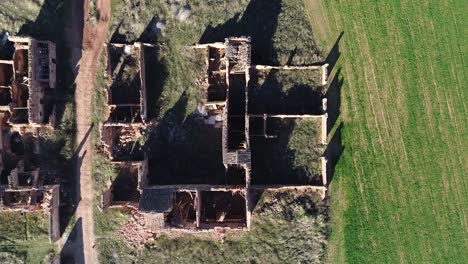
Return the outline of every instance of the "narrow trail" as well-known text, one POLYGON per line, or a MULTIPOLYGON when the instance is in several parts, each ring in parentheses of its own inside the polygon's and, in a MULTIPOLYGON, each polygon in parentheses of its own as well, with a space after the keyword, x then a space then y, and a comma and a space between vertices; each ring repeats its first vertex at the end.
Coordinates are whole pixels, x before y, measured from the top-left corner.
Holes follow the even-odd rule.
POLYGON ((88 7, 89 1, 84 0, 84 27, 83 32, 81 57, 78 69, 78 74, 76 78, 76 86, 75 97, 76 109, 77 143, 78 149, 76 165, 77 185, 78 190, 77 194, 79 202, 76 212, 76 218, 81 228, 80 233, 81 237, 76 248, 75 255, 75 263, 82 263, 91 264, 98 263, 98 255, 95 246, 95 242, 93 211, 93 198, 92 157, 91 140, 90 136, 92 128, 92 99, 97 68, 98 60, 103 49, 103 45, 106 39, 109 25, 110 11, 110 0, 97 0, 97 7, 99 15, 99 19, 96 23, 92 24, 88 22, 88 7))

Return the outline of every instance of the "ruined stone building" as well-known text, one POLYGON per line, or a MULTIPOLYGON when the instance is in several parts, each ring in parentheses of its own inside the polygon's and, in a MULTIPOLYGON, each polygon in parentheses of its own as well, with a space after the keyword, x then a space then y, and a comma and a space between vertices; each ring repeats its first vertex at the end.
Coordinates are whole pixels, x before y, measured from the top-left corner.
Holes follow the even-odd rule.
POLYGON ((106 67, 104 72, 108 87, 106 91, 107 105, 105 109, 106 120, 100 124, 100 137, 103 152, 108 156, 115 168, 119 173, 114 181, 108 183, 108 189, 102 196, 102 203, 104 208, 111 206, 131 206, 138 207, 141 192, 145 185, 147 171, 147 161, 140 142, 147 117, 145 71, 145 48, 153 45, 138 42, 133 45, 109 43, 106 47, 106 67))
POLYGON ((53 122, 53 116, 54 108, 53 102, 56 85, 56 57, 55 44, 49 41, 39 41, 31 38, 21 37, 9 37, 8 41, 3 47, 0 63, 0 111, 7 113, 9 114, 8 123, 12 125, 20 125, 24 124, 41 125, 53 122))
POLYGON ((51 241, 59 240, 59 185, 44 185, 44 175, 39 167, 37 157, 40 153, 39 135, 42 129, 53 127, 54 123, 54 103, 56 83, 56 57, 55 44, 49 41, 41 41, 26 37, 10 37, 1 45, 0 52, 0 213, 6 211, 41 212, 49 218, 49 232, 51 241))
POLYGON ((145 56, 144 47, 151 45, 142 43, 137 43, 133 45, 119 44, 110 44, 106 45, 107 51, 107 63, 105 71, 105 75, 109 86, 106 92, 107 101, 106 114, 106 121, 100 126, 101 138, 105 152, 112 161, 140 161, 144 160, 144 154, 139 143, 139 139, 142 135, 140 130, 144 127, 147 116, 146 97, 145 68, 145 56))
MULTIPOLYGON (((318 86, 325 86, 327 82, 327 65, 306 67, 251 65, 251 46, 250 39, 245 37, 231 37, 223 43, 200 44, 193 47, 194 51, 202 54, 205 76, 200 89, 205 89, 206 98, 198 108, 199 118, 206 124, 221 131, 221 162, 224 167, 223 184, 214 184, 210 182, 198 182, 194 184, 158 184, 148 179, 160 176, 158 171, 147 171, 153 165, 145 159, 136 168, 130 163, 118 164, 132 180, 130 185, 119 187, 118 177, 103 196, 103 208, 122 204, 118 194, 117 188, 133 194, 125 198, 128 204, 132 205, 145 215, 146 221, 151 230, 211 230, 217 228, 227 228, 243 230, 249 230, 254 203, 251 195, 254 190, 279 189, 292 189, 308 188, 320 192, 324 198, 327 187, 327 162, 324 150, 326 146, 327 127, 326 98, 319 96, 313 98, 317 103, 311 114, 295 113, 293 108, 290 114, 277 113, 272 114, 262 110, 250 112, 251 75, 259 71, 282 71, 313 70, 316 76, 318 86), (252 171, 256 162, 252 154, 252 137, 264 140, 279 138, 278 130, 284 125, 298 121, 309 120, 316 126, 318 133, 314 142, 319 150, 323 150, 318 164, 320 176, 312 182, 294 184, 266 180, 267 184, 252 178, 252 171)), ((108 132, 102 130, 102 139, 104 147, 112 159, 116 160, 118 153, 126 151, 124 145, 112 151, 112 147, 123 143, 118 140, 112 142, 111 138, 121 138, 127 143, 126 137, 135 138, 132 132, 126 131, 124 136, 118 132, 108 132)), ((119 62, 108 61, 107 75, 112 77, 119 62)), ((137 118, 121 118, 128 122, 119 126, 129 128, 137 118)), ((130 162, 128 156, 119 161, 130 162)), ((131 49, 135 46, 125 46, 121 49, 131 49)), ((144 103, 144 91, 140 95, 144 103)), ((112 125, 104 123, 104 127, 112 125)), ((132 147, 138 146, 133 142, 132 147)), ((111 113, 113 108, 109 105, 111 113)))

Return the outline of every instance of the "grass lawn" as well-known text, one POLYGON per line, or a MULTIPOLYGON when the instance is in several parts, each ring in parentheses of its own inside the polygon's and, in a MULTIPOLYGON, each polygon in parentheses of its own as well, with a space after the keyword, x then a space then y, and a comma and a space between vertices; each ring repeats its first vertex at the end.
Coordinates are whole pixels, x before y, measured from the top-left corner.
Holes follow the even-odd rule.
POLYGON ((464 30, 467 24, 465 13, 466 7, 462 1, 382 1, 377 4, 366 1, 322 1, 304 0, 316 36, 325 47, 331 49, 340 33, 345 32, 329 61, 334 61, 337 53, 342 53, 333 71, 335 85, 341 86, 338 102, 341 114, 338 123, 343 123, 340 131, 344 150, 331 183, 331 233, 327 259, 332 263, 468 263, 468 226, 466 205, 468 204, 467 147, 468 133, 466 99, 466 77, 467 61, 463 58, 467 51, 464 30))
POLYGON ((0 213, 0 261, 3 263, 16 263, 14 260, 22 261, 26 263, 41 263, 48 260, 55 254, 54 245, 49 242, 49 234, 48 230, 49 224, 49 217, 45 217, 39 213, 23 213, 16 211, 18 212, 4 212, 0 213))

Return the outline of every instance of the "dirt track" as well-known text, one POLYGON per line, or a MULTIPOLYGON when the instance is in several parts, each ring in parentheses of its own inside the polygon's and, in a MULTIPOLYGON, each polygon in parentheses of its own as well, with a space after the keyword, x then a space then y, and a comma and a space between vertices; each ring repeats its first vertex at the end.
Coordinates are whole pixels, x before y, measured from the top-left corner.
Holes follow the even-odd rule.
POLYGON ((80 222, 82 229, 82 239, 77 247, 83 250, 83 252, 75 252, 75 263, 82 263, 91 264, 98 263, 98 255, 94 246, 95 242, 93 214, 93 182, 91 170, 93 155, 90 142, 91 140, 90 136, 92 120, 92 98, 97 67, 99 57, 103 49, 103 43, 105 42, 109 26, 110 10, 110 0, 98 0, 97 6, 100 16, 99 20, 93 25, 87 22, 89 1, 84 0, 84 23, 81 58, 76 83, 75 101, 76 106, 77 140, 78 150, 76 171, 79 182, 77 189, 79 187, 78 196, 80 201, 77 208, 76 217, 80 222))

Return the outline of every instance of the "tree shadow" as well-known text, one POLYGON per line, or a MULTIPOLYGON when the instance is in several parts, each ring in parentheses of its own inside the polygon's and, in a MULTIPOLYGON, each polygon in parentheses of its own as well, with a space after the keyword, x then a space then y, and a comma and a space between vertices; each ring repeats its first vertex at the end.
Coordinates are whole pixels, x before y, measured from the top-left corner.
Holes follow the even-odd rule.
POLYGON ((325 60, 325 62, 329 64, 328 69, 329 72, 331 72, 335 66, 338 60, 341 55, 340 49, 339 48, 339 44, 344 34, 344 31, 342 31, 335 42, 332 48, 328 54, 325 60))
POLYGON ((232 36, 250 36, 252 47, 252 64, 263 64, 270 65, 276 63, 277 60, 273 45, 273 36, 277 27, 278 16, 281 10, 282 4, 280 0, 251 0, 241 17, 239 13, 224 23, 215 27, 208 25, 201 37, 198 43, 208 43, 225 40, 223 39, 232 36))
POLYGON ((327 185, 331 185, 330 184, 333 179, 335 171, 335 168, 343 153, 345 148, 342 143, 342 130, 344 126, 345 125, 341 122, 337 129, 336 129, 334 134, 327 147, 326 151, 326 155, 328 159, 327 170, 327 185))
POLYGON ((327 133, 330 133, 336 122, 341 112, 340 107, 341 109, 341 90, 344 82, 344 78, 340 75, 341 71, 340 67, 335 73, 332 80, 329 84, 326 95, 327 101, 327 111, 328 115, 327 124, 327 133))

